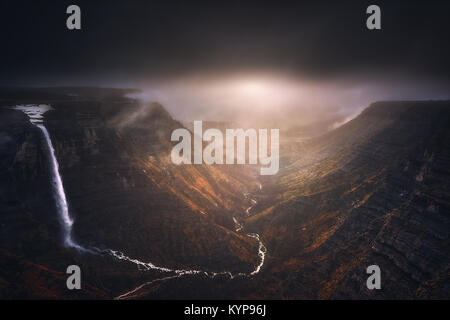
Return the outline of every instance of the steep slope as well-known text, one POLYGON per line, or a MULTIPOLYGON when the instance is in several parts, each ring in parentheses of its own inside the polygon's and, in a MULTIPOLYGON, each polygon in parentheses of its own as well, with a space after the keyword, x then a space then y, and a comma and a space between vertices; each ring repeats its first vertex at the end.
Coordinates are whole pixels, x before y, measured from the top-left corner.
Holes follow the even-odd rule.
POLYGON ((54 103, 55 111, 48 114, 46 122, 53 139, 72 213, 75 217, 74 237, 88 246, 112 247, 125 252, 132 257, 174 267, 201 267, 214 270, 242 270, 243 265, 251 270, 256 250, 255 242, 233 232, 232 210, 244 210, 246 203, 244 196, 231 196, 231 189, 246 190, 244 184, 214 167, 198 166, 175 166, 170 161, 171 144, 170 139, 171 131, 181 126, 159 105, 142 106, 136 102, 121 103, 107 102, 54 103))
POLYGON ((71 252, 61 246, 61 229, 55 213, 56 209, 51 191, 48 164, 44 147, 45 143, 39 129, 31 124, 26 116, 20 112, 4 109, 0 109, 0 215, 0 298, 5 299, 24 298, 44 298, 48 299, 59 298, 104 298, 108 295, 102 290, 92 284, 88 277, 85 278, 85 290, 78 292, 72 292, 66 289, 65 284, 66 278, 65 271, 68 265, 72 263, 80 264, 80 260, 71 252))
POLYGON ((246 221, 250 229, 261 230, 272 255, 270 259, 279 263, 268 265, 273 278, 281 280, 281 295, 292 298, 405 298, 448 297, 450 293, 449 201, 450 149, 450 102, 383 102, 373 104, 358 117, 337 130, 296 147, 295 161, 281 171, 266 188, 268 192, 279 190, 276 197, 266 197, 257 208, 260 212, 246 221), (378 264, 382 271, 383 289, 371 291, 366 288, 366 267, 372 264, 378 264))
MULTIPOLYGON (((75 97, 47 101, 39 95, 35 103, 50 103, 54 109, 45 114, 45 125, 50 133, 72 216, 74 220, 73 237, 85 247, 110 248, 124 252, 130 257, 174 268, 192 268, 211 271, 251 272, 259 262, 257 241, 236 232, 232 216, 244 210, 250 203, 243 193, 257 187, 253 172, 243 168, 237 171, 211 166, 174 166, 168 157, 172 146, 170 140, 171 130, 181 127, 159 104, 147 105, 109 93, 85 96, 81 90, 75 97)), ((41 298, 48 297, 113 297, 144 282, 161 276, 155 272, 141 272, 134 265, 115 261, 110 257, 81 254, 62 246, 60 229, 50 188, 47 150, 41 132, 30 124, 24 114, 13 110, 2 109, 1 138, 2 179, 0 185, 2 191, 1 208, 2 243, 0 253, 8 263, 0 267, 0 285, 14 296, 11 287, 17 282, 17 297, 41 298), (92 282, 92 290, 83 292, 82 296, 69 292, 65 287, 65 268, 72 263, 82 265, 87 289, 92 282), (39 294, 39 285, 46 282, 60 285, 48 294, 39 294), (33 282, 31 278, 20 278, 30 268, 39 273, 41 282, 33 282), (19 267, 11 274, 12 265, 19 267)), ((6 106, 22 103, 21 99, 8 99, 1 103, 6 106)))
MULTIPOLYGON (((173 165, 169 159, 171 130, 181 127, 159 104, 143 105, 122 96, 124 92, 93 89, 60 88, 53 93, 51 100, 44 100, 47 93, 31 92, 23 101, 14 94, 0 103, 7 106, 25 102, 51 103, 54 109, 45 115, 45 124, 52 138, 71 212, 74 219, 74 238, 84 246, 121 250, 131 257, 173 268, 190 268, 214 271, 250 272, 258 262, 257 241, 234 231, 233 215, 244 217, 248 208, 250 216, 244 222, 246 232, 258 232, 268 249, 264 266, 256 276, 231 279, 226 276, 211 278, 202 274, 177 278, 143 287, 138 296, 143 298, 448 298, 450 294, 449 255, 450 102, 385 102, 373 104, 354 120, 327 134, 300 142, 294 137, 282 137, 280 173, 256 179, 254 168, 234 166, 173 165), (366 267, 373 264, 379 265, 382 273, 382 290, 369 291, 366 287, 366 267)), ((16 111, 0 109, 0 212, 1 240, 0 291, 3 298, 93 298, 114 297, 162 276, 156 271, 140 271, 132 264, 118 261, 107 255, 82 254, 61 245, 61 233, 48 180, 49 172, 45 144, 39 131, 29 123, 26 116, 16 111), (70 264, 81 264, 86 291, 72 292, 65 289, 65 268, 70 264)))

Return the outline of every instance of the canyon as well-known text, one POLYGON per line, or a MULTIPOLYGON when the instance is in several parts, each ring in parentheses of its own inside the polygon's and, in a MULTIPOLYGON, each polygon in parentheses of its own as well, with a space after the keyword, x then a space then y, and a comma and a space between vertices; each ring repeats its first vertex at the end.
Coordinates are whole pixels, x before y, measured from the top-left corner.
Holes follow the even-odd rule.
POLYGON ((16 89, 0 89, 0 259, 0 294, 2 298, 138 299, 191 298, 341 299, 446 298, 450 295, 449 229, 450 107, 448 101, 403 101, 374 103, 354 119, 332 131, 299 140, 294 131, 280 142, 280 169, 276 175, 260 176, 258 167, 249 165, 177 165, 171 162, 171 132, 184 126, 157 103, 145 104, 125 96, 134 90, 90 88, 64 88, 16 89), (96 252, 88 253, 66 245, 51 182, 52 170, 48 156, 49 146, 42 132, 23 111, 10 109, 16 105, 51 105, 41 121, 48 132, 59 168, 70 214, 73 220, 71 237, 76 244, 96 252), (83 276, 83 290, 68 291, 65 287, 65 268, 72 264, 80 265, 83 276), (369 290, 366 286, 366 267, 373 264, 379 265, 382 272, 382 290, 369 290))
POLYGON ((171 159, 174 164, 200 164, 204 163, 209 165, 214 164, 246 164, 247 152, 248 149, 248 164, 258 164, 269 165, 269 167, 260 168, 260 175, 272 175, 277 173, 279 169, 279 129, 270 129, 270 139, 268 133, 268 129, 259 129, 258 132, 254 129, 225 129, 225 142, 224 144, 223 133, 219 129, 213 128, 209 128, 203 134, 203 128, 202 121, 194 121, 193 139, 189 130, 185 128, 179 128, 173 131, 171 135, 171 141, 181 141, 173 147, 171 154, 171 159), (194 161, 192 161, 191 151, 192 147, 192 140, 194 141, 193 145, 194 161), (203 145, 203 141, 211 142, 205 147, 203 145), (224 148, 226 161, 224 163, 224 148), (267 147, 270 145, 270 153, 267 147), (248 144, 245 143, 248 137, 248 144))

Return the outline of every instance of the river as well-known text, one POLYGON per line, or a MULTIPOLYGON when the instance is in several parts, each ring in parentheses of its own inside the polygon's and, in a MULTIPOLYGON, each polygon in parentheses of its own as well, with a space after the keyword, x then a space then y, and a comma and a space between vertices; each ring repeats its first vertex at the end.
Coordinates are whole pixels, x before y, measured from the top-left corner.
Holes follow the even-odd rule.
MULTIPOLYGON (((63 232, 63 245, 84 252, 98 254, 107 254, 113 257, 119 261, 124 261, 135 264, 139 270, 155 270, 164 273, 171 273, 171 275, 153 280, 140 285, 139 286, 116 297, 116 299, 128 299, 138 296, 138 291, 144 287, 156 282, 164 281, 188 275, 202 274, 208 277, 213 278, 220 275, 228 276, 232 279, 239 277, 250 277, 259 273, 264 263, 267 250, 257 233, 248 233, 247 236, 256 240, 258 244, 258 253, 259 261, 252 272, 248 273, 233 273, 229 271, 216 272, 190 269, 173 269, 166 267, 156 265, 151 262, 145 262, 130 257, 119 251, 111 249, 101 250, 97 248, 86 248, 76 242, 72 237, 72 229, 74 221, 69 212, 69 208, 57 159, 50 135, 47 129, 44 125, 44 114, 52 109, 50 105, 23 105, 12 108, 23 112, 30 118, 30 122, 40 129, 45 139, 49 155, 49 159, 51 170, 51 182, 56 206, 63 232)), ((244 194, 245 198, 250 200, 251 205, 245 210, 246 215, 250 215, 250 211, 258 202, 248 193, 244 194)), ((245 228, 236 217, 232 217, 237 227, 236 226, 235 232, 241 232, 245 228)), ((262 189, 261 183, 258 189, 262 189)))

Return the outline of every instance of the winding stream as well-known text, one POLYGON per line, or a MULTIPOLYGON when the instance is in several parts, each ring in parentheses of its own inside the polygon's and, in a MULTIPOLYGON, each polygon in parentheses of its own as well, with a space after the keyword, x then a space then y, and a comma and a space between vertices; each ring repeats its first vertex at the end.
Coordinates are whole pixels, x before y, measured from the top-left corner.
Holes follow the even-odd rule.
MULTIPOLYGON (((239 277, 250 277, 259 273, 264 263, 267 250, 257 233, 248 233, 247 236, 256 240, 258 244, 258 256, 260 261, 252 272, 248 273, 233 273, 229 271, 215 272, 190 269, 173 269, 156 265, 151 262, 143 262, 137 259, 132 258, 119 251, 111 249, 102 250, 95 248, 86 248, 75 242, 71 237, 72 232, 73 220, 70 216, 65 192, 61 176, 59 172, 59 165, 55 155, 55 151, 49 134, 43 123, 44 117, 44 113, 53 109, 48 105, 22 105, 12 108, 23 112, 30 117, 30 122, 36 126, 41 130, 46 141, 50 157, 52 184, 53 193, 58 213, 63 231, 64 243, 66 247, 74 248, 80 251, 92 253, 105 253, 120 261, 125 261, 135 264, 139 270, 154 270, 166 273, 171 273, 171 275, 153 280, 145 283, 115 298, 118 299, 127 299, 139 296, 138 291, 144 287, 154 283, 168 280, 188 275, 202 274, 208 277, 213 278, 220 275, 228 276, 232 279, 239 277)), ((247 217, 250 213, 250 210, 257 204, 256 200, 250 198, 250 194, 244 194, 245 198, 250 200, 251 204, 246 210, 247 217)), ((233 220, 236 226, 235 232, 241 232, 244 227, 235 216, 233 220)), ((261 183, 258 189, 262 189, 261 183)))

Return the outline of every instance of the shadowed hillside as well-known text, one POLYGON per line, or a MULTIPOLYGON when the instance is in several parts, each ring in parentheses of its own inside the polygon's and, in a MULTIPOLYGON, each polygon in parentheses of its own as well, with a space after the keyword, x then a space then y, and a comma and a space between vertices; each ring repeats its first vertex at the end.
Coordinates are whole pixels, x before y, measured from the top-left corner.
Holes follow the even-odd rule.
MULTIPOLYGON (((127 253, 130 257, 174 268, 193 268, 213 271, 250 272, 258 262, 257 245, 254 239, 236 233, 232 217, 250 205, 244 193, 258 187, 253 172, 227 170, 223 167, 207 166, 176 166, 170 162, 171 132, 183 126, 176 121, 158 104, 142 105, 136 101, 119 97, 115 100, 116 90, 109 94, 105 88, 106 92, 85 97, 82 89, 74 102, 71 94, 67 99, 51 100, 53 109, 46 114, 44 122, 52 138, 72 216, 75 220, 73 237, 80 245, 102 249, 111 248, 127 253)), ((70 261, 79 254, 60 247, 61 233, 50 190, 47 150, 40 131, 29 123, 21 112, 4 108, 2 112, 2 163, 2 218, 5 255, 11 255, 10 259, 23 256, 31 262, 41 261, 46 268, 64 271, 70 261), (68 258, 61 257, 61 251, 67 252, 68 258), (48 248, 51 242, 56 248, 48 248)), ((108 277, 130 271, 122 266, 110 271, 106 268, 103 275, 98 274, 103 262, 83 254, 80 258, 93 270, 92 278, 108 287, 100 278, 108 277)), ((104 288, 114 294, 134 286, 125 280, 115 288, 104 288)), ((4 102, 5 107, 23 102, 19 99, 14 103, 4 102)), ((31 297, 40 296, 35 289, 31 297)), ((38 103, 48 103, 36 97, 38 103)), ((152 276, 151 271, 144 279, 152 276)), ((4 280, 9 283, 9 275, 4 280)), ((35 286, 26 282, 25 286, 35 286)), ((4 272, 9 272, 6 266, 4 272)))
POLYGON ((136 100, 125 98, 127 91, 90 88, 59 88, 25 91, 12 90, 0 101, 0 192, 0 218, 1 234, 0 297, 5 298, 112 298, 136 288, 133 298, 279 298, 338 299, 446 298, 450 295, 449 246, 450 104, 446 101, 375 102, 354 119, 337 129, 310 139, 299 139, 295 136, 282 138, 280 170, 276 176, 259 177, 257 167, 242 166, 172 165, 170 132, 183 126, 157 103, 143 105, 136 100), (87 254, 62 246, 62 236, 49 180, 48 153, 42 133, 20 112, 6 108, 19 103, 50 103, 54 109, 45 114, 44 124, 50 133, 74 224, 72 237, 85 248, 120 250, 130 257, 167 267, 250 273, 258 262, 258 241, 244 234, 257 232, 267 249, 264 265, 256 275, 232 278, 224 274, 214 277, 201 273, 154 282, 162 277, 159 271, 138 269, 134 263, 119 261, 106 254, 87 254), (65 290, 65 268, 71 264, 80 265, 83 271, 84 291, 65 290), (371 291, 366 288, 366 268, 373 263, 381 267, 383 289, 371 291), (240 217, 245 233, 237 232, 234 217, 240 217))
POLYGON ((259 213, 248 219, 247 224, 256 230, 264 230, 263 235, 272 254, 271 259, 278 261, 278 265, 270 265, 271 279, 283 279, 282 290, 284 296, 292 298, 440 298, 450 296, 449 260, 450 136, 450 106, 448 102, 431 102, 382 102, 373 104, 353 120, 330 133, 297 146, 295 160, 282 170, 271 182, 270 189, 278 194, 260 202, 259 213), (371 291, 365 287, 366 267, 372 264, 378 264, 382 270, 383 290, 371 291))

